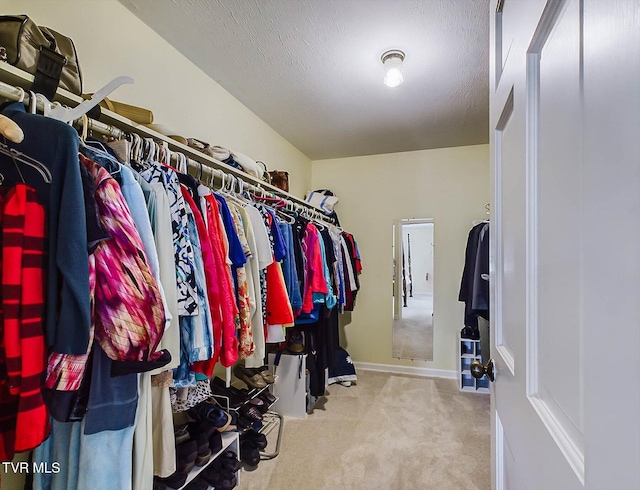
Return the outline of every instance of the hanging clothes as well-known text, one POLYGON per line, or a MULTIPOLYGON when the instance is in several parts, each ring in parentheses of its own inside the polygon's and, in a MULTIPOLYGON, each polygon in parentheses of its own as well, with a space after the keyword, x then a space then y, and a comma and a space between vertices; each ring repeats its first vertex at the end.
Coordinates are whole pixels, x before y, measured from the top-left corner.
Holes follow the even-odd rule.
POLYGON ((107 355, 114 361, 157 361, 167 352, 156 350, 164 330, 165 322, 164 309, 156 281, 150 270, 140 237, 119 188, 105 169, 81 155, 81 163, 90 171, 96 183, 96 198, 103 223, 113 238, 101 244, 95 251, 96 267, 96 337, 107 355))
POLYGON ((293 230, 290 223, 280 222, 280 228, 285 244, 286 253, 282 263, 282 268, 286 287, 290 300, 292 309, 296 315, 302 310, 302 300, 297 273, 295 251, 293 237, 293 230))
POLYGON ((355 240, 352 235, 344 232, 341 235, 341 245, 343 252, 343 266, 345 270, 345 278, 346 282, 345 293, 345 311, 353 311, 357 294, 360 288, 358 276, 361 272, 362 268, 355 240))
MULTIPOLYGON (((359 255, 356 242, 348 234, 337 241, 331 231, 299 216, 294 224, 281 222, 281 215, 263 203, 245 202, 245 198, 227 191, 215 195, 191 176, 155 161, 152 141, 144 141, 145 149, 134 140, 135 158, 128 154, 128 143, 114 144, 118 152, 94 140, 79 145, 75 131, 65 124, 25 112, 22 104, 5 106, 2 111, 18 121, 25 131, 25 143, 19 148, 44 164, 52 173, 52 184, 35 183, 21 212, 29 226, 40 218, 41 235, 26 232, 25 238, 44 247, 46 234, 50 236, 48 251, 15 247, 16 237, 6 233, 7 218, 14 215, 13 194, 29 188, 36 175, 32 170, 24 169, 29 186, 20 183, 7 157, 0 156, 6 183, 13 187, 7 194, 0 189, 0 259, 2 259, 0 314, 0 409, 11 414, 0 430, 0 457, 10 459, 15 451, 33 449, 35 463, 61 463, 61 473, 34 475, 36 489, 71 490, 92 487, 95 490, 152 487, 154 475, 167 478, 177 470, 171 398, 196 393, 191 387, 207 386, 217 361, 227 368, 243 358, 246 367, 263 367, 267 342, 284 340, 285 328, 295 325, 296 315, 304 310, 315 317, 308 328, 312 390, 315 395, 325 386, 323 382, 325 369, 332 362, 339 306, 350 304, 342 291, 348 288, 354 297, 358 287, 359 255), (12 317, 18 287, 25 296, 18 297, 34 318, 12 317), (23 288, 38 270, 40 286, 23 288), (22 338, 22 321, 38 332, 22 338), (350 266, 350 277, 345 279, 345 264, 350 266), (135 170, 121 163, 130 159, 135 170)), ((161 151, 158 160, 169 163, 161 151)))
MULTIPOLYGON (((213 245, 202 215, 192 195, 183 187, 183 194, 185 201, 192 211, 195 221, 200 247, 202 258, 204 278, 204 284, 206 288, 208 315, 210 318, 210 328, 207 329, 207 354, 206 359, 196 359, 190 362, 191 369, 196 372, 203 372, 209 376, 212 376, 212 369, 201 370, 193 367, 200 361, 208 361, 214 358, 215 354, 216 344, 215 338, 216 332, 220 332, 222 327, 222 318, 220 304, 222 300, 220 291, 219 282, 216 277, 216 269, 213 245)), ((213 365, 209 362, 207 365, 213 365)))
MULTIPOLYGON (((148 183, 141 175, 136 172, 135 176, 144 192, 145 185, 149 186, 150 192, 145 194, 146 204, 159 262, 159 277, 164 291, 167 308, 170 314, 170 321, 164 332, 159 348, 166 350, 170 353, 172 360, 161 369, 166 370, 177 368, 180 361, 180 336, 177 281, 176 268, 174 260, 173 233, 169 200, 165 187, 160 183, 148 183)), ((159 374, 160 370, 155 370, 152 374, 159 374)))
MULTIPOLYGON (((16 122, 24 133, 24 141, 19 145, 8 144, 44 164, 51 172, 52 180, 50 185, 45 184, 38 172, 26 167, 22 172, 26 181, 36 189, 39 200, 48 212, 47 232, 49 237, 48 258, 46 325, 45 336, 48 346, 55 352, 73 354, 86 354, 89 342, 91 318, 90 313, 87 235, 81 176, 78 161, 78 137, 76 131, 67 124, 39 115, 26 113, 24 105, 17 102, 5 106, 1 113, 16 122)), ((21 181, 18 174, 3 170, 15 167, 9 157, 0 155, 5 181, 4 185, 8 187, 21 181)))
POLYGON ((285 244, 275 214, 264 206, 260 206, 259 210, 266 228, 270 233, 269 237, 273 252, 273 262, 266 268, 266 310, 267 342, 279 342, 284 340, 283 327, 294 326, 294 315, 288 295, 280 262, 286 255, 285 244))
POLYGON ((188 230, 188 219, 184 201, 180 188, 180 184, 175 171, 156 162, 149 162, 149 167, 139 173, 151 184, 157 183, 162 184, 168 194, 172 223, 175 266, 177 280, 178 298, 178 307, 179 315, 186 316, 198 315, 198 305, 194 264, 194 253, 188 230))
POLYGON ((303 249, 305 253, 306 261, 306 288, 303 295, 303 299, 302 312, 308 314, 314 309, 313 300, 314 294, 328 295, 327 282, 324 276, 324 265, 318 229, 312 223, 308 223, 303 240, 303 249))
POLYGON ((247 266, 251 256, 251 253, 245 231, 245 224, 237 205, 229 202, 229 207, 231 212, 234 225, 237 234, 246 260, 245 264, 236 268, 237 281, 238 285, 238 304, 240 325, 238 334, 239 352, 239 359, 245 359, 253 353, 255 349, 255 345, 253 339, 253 331, 251 321, 251 299, 249 295, 249 274, 247 272, 247 266))
POLYGON ((252 256, 249 263, 251 270, 254 291, 253 300, 255 304, 255 311, 252 316, 251 322, 254 345, 254 353, 245 358, 245 367, 250 368, 257 368, 263 366, 266 355, 266 334, 265 330, 266 322, 266 268, 274 262, 268 231, 259 210, 251 204, 242 208, 246 214, 247 222, 251 224, 251 232, 247 236, 252 256))
POLYGON ((220 289, 220 312, 222 320, 222 325, 214 324, 214 351, 213 358, 207 364, 194 369, 204 372, 212 371, 218 359, 225 368, 234 364, 234 350, 237 357, 237 341, 235 336, 236 326, 239 322, 238 311, 231 272, 228 262, 228 246, 225 229, 222 220, 217 200, 212 193, 199 188, 199 194, 204 197, 207 205, 207 214, 208 230, 215 260, 216 274, 220 289))
POLYGON ((488 281, 489 253, 489 242, 488 223, 483 222, 476 225, 469 231, 465 254, 465 261, 458 300, 465 303, 464 325, 471 329, 472 338, 479 338, 478 325, 477 319, 479 315, 488 320, 489 316, 489 286, 488 281), (482 240, 482 248, 480 245, 482 240))
POLYGON ((181 364, 174 372, 174 387, 178 388, 195 387, 197 381, 194 372, 189 368, 194 362, 207 361, 213 357, 213 330, 205 276, 202 252, 193 211, 187 206, 188 229, 193 248, 194 256, 196 286, 199 315, 180 316, 181 344, 181 364))
POLYGON ((0 417, 0 461, 11 460, 16 452, 31 450, 47 438, 50 428, 47 412, 40 390, 40 380, 45 367, 45 342, 43 332, 44 321, 45 209, 38 201, 35 189, 19 183, 0 199, 0 220, 2 225, 1 246, 2 273, 0 339, 0 417))

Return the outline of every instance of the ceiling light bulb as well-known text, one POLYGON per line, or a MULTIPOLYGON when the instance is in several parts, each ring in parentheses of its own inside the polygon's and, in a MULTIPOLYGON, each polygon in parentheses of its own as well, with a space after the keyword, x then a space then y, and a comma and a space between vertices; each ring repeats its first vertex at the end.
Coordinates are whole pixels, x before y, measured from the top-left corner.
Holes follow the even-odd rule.
POLYGON ((386 52, 382 55, 381 59, 385 68, 384 84, 390 87, 397 87, 403 82, 402 65, 405 56, 403 52, 398 50, 391 50, 386 52))

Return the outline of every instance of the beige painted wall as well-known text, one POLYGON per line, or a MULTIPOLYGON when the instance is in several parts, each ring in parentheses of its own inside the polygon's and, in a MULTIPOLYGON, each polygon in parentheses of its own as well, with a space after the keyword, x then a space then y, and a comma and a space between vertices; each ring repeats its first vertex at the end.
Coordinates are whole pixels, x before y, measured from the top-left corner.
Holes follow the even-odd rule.
POLYGON ((72 38, 76 45, 84 79, 84 92, 94 92, 116 76, 127 75, 134 78, 135 85, 120 87, 111 97, 116 100, 146 107, 154 112, 156 123, 165 125, 186 137, 194 137, 215 144, 235 149, 267 164, 269 168, 289 171, 292 193, 303 197, 311 181, 311 169, 310 160, 142 22, 115 0, 1 0, 1 14, 26 14, 39 24, 48 26, 72 38))
POLYGON ((312 180, 314 189, 329 188, 341 199, 335 208, 344 228, 356 236, 363 262, 363 273, 356 308, 344 330, 345 347, 355 361, 449 370, 456 370, 457 335, 463 325, 463 305, 457 301, 464 260, 466 241, 473 220, 485 218, 484 206, 490 196, 489 145, 470 146, 338 159, 312 161, 312 180), (393 359, 392 354, 392 225, 394 220, 403 218, 434 218, 434 262, 434 360, 429 362, 393 359))

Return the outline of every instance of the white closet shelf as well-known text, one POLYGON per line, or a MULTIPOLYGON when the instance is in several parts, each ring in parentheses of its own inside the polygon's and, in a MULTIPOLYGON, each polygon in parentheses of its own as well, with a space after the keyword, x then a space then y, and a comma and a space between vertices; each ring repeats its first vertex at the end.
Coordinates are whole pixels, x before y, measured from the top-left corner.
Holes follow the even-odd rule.
MULTIPOLYGON (((101 107, 100 121, 89 120, 89 129, 93 129, 117 136, 117 135, 105 128, 105 125, 112 126, 118 130, 131 133, 136 133, 144 138, 152 138, 157 141, 162 141, 167 143, 171 151, 182 153, 192 160, 199 162, 205 167, 219 170, 232 175, 244 181, 259 187, 270 193, 290 200, 318 212, 322 217, 324 210, 272 185, 204 154, 145 126, 134 122, 120 115, 101 107)), ((33 84, 34 76, 7 63, 0 63, 0 95, 14 86, 28 90, 33 84)), ((84 101, 84 99, 64 89, 58 88, 54 100, 70 107, 74 107, 84 101)), ((190 166, 191 170, 197 174, 198 169, 190 166)))

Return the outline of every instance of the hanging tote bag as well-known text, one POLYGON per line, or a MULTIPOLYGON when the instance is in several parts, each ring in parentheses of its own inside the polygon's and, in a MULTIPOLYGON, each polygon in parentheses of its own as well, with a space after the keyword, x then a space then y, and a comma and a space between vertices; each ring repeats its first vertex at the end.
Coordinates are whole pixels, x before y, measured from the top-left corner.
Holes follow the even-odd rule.
POLYGON ((9 63, 35 76, 32 90, 52 100, 58 86, 77 95, 82 94, 82 78, 75 45, 71 39, 49 28, 36 25, 27 15, 17 15, 15 16, 0 16, 0 59, 9 63))
POLYGON ((334 212, 334 206, 340 200, 330 190, 324 189, 320 189, 322 190, 310 191, 306 198, 306 201, 324 210, 326 214, 330 214, 334 212))

